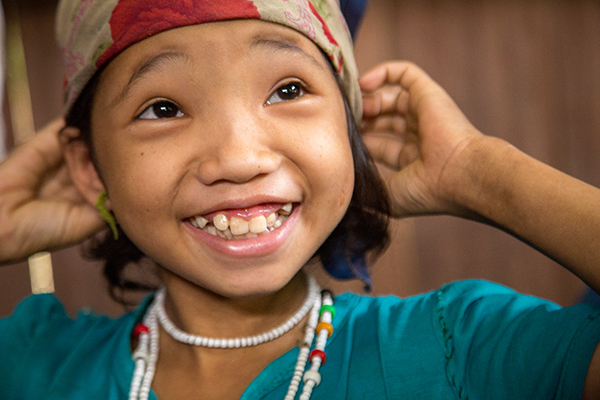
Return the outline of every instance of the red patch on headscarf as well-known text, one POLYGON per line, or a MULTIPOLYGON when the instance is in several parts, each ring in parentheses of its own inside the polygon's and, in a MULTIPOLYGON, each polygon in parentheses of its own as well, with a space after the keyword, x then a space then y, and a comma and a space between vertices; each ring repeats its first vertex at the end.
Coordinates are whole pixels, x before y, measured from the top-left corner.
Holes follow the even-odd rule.
POLYGON ((216 21, 239 19, 260 19, 260 15, 255 5, 250 0, 120 0, 111 15, 110 24, 113 43, 99 58, 95 64, 98 68, 117 54, 133 44, 160 32, 174 28, 216 21))
POLYGON ((322 25, 324 33, 328 39, 330 43, 336 46, 336 47, 340 47, 338 43, 334 38, 329 29, 327 25, 315 8, 313 4, 309 1, 309 6, 311 11, 315 17, 319 20, 322 25))
POLYGON ((336 72, 338 75, 341 74, 342 69, 343 65, 343 57, 341 54, 339 58, 336 58, 334 54, 328 54, 328 57, 332 65, 336 68, 336 72))

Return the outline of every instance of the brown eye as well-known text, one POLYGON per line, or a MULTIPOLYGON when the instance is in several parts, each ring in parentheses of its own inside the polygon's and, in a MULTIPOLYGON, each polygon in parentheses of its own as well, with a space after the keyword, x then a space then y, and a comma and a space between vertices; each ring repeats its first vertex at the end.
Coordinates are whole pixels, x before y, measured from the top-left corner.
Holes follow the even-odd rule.
POLYGON ((271 104, 283 101, 295 100, 303 95, 305 91, 303 87, 299 83, 295 82, 291 82, 280 87, 274 92, 268 100, 266 104, 271 104))
POLYGON ((178 106, 173 103, 169 101, 163 100, 155 103, 146 108, 138 117, 138 119, 160 119, 175 118, 180 117, 184 115, 181 111, 178 106))

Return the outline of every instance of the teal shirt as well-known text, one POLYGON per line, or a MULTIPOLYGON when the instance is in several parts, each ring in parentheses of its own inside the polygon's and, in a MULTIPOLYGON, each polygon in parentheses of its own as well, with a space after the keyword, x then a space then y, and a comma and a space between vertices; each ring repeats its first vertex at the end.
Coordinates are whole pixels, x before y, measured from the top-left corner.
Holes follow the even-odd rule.
MULTIPOLYGON (((393 297, 368 297, 344 294, 335 298, 336 316, 333 322, 334 332, 326 347, 327 363, 321 367, 322 383, 313 392, 313 399, 579 399, 581 395, 589 363, 596 345, 600 340, 600 319, 598 310, 584 305, 563 308, 544 300, 518 294, 502 286, 480 281, 466 281, 449 284, 437 291, 405 299, 393 297)), ((80 312, 76 319, 69 318, 58 300, 53 295, 37 295, 23 301, 11 317, 0 320, 0 399, 126 399, 134 367, 129 346, 130 332, 147 301, 136 311, 115 319, 80 312)), ((296 347, 270 364, 248 387, 242 399, 282 399, 287 391, 298 352, 296 347)))

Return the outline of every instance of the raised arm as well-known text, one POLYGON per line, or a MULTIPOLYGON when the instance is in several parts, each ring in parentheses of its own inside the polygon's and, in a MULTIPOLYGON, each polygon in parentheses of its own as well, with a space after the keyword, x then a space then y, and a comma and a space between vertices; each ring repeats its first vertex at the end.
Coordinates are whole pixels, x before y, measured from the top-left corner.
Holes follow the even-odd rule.
POLYGON ((396 170, 387 181, 396 217, 439 213, 456 215, 489 223, 511 233, 569 269, 600 293, 600 190, 565 174, 525 154, 503 140, 483 135, 472 125, 445 91, 424 72, 413 64, 401 62, 383 64, 361 77, 361 83, 364 93, 364 117, 363 131, 365 143, 376 160, 396 170))
MULTIPOLYGON (((483 135, 467 119, 447 93, 424 72, 413 64, 405 62, 391 62, 377 67, 363 76, 360 81, 364 94, 364 122, 362 128, 365 142, 375 160, 395 170, 387 180, 395 217, 431 214, 451 214, 485 222, 505 230, 531 245, 573 272, 600 294, 600 190, 565 174, 523 153, 503 140, 483 135)), ((583 399, 595 399, 600 391, 600 351, 598 347, 589 366, 583 399)))
POLYGON ((81 241, 104 226, 96 210, 85 202, 73 185, 62 156, 59 140, 59 132, 65 123, 61 120, 56 120, 41 130, 33 139, 14 150, 5 161, 0 164, 0 264, 16 262, 24 259, 35 252, 65 247, 81 241))

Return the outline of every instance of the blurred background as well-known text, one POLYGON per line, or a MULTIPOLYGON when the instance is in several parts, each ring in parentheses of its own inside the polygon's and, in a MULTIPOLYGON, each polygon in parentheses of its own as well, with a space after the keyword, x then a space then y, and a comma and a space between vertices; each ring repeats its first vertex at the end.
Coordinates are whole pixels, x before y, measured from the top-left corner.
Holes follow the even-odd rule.
MULTIPOLYGON (((361 72, 389 59, 409 59, 420 65, 449 92, 473 123, 486 134, 503 138, 525 152, 550 165, 600 188, 600 24, 600 1, 555 0, 551 1, 515 0, 371 0, 356 42, 357 61, 361 72)), ((450 217, 418 217, 394 222, 393 243, 387 252, 372 268, 375 293, 406 296, 434 289, 452 280, 477 278, 496 281, 522 292, 550 299, 564 305, 577 303, 585 291, 585 285, 557 264, 505 233, 483 225, 450 217)), ((34 126, 38 129, 61 113, 62 64, 59 51, 54 41, 53 26, 56 0, 12 0, 18 7, 18 13, 8 9, 12 1, 4 0, 7 27, 19 21, 25 53, 26 71, 30 87, 34 126)), ((81 259, 79 247, 55 252, 53 258, 56 293, 71 314, 84 307, 114 316, 123 312, 123 308, 110 299, 99 265, 81 259)), ((27 264, 22 263, 0 267, 0 316, 9 315, 19 301, 31 293, 27 264)), ((337 291, 348 290, 362 291, 362 283, 338 284, 321 275, 326 285, 337 291)), ((11 127, 8 123, 6 147, 12 148, 11 127)), ((4 115, 9 116, 9 106, 5 105, 4 115)))

